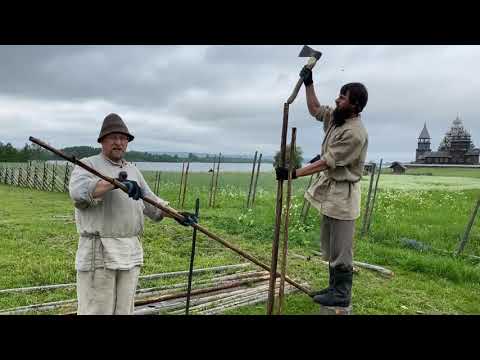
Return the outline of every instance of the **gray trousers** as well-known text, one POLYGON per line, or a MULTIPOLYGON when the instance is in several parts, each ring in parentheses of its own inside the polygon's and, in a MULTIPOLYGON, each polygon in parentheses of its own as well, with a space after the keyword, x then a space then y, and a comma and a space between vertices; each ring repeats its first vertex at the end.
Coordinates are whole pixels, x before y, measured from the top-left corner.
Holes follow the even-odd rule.
POLYGON ((353 266, 353 240, 355 228, 355 220, 342 220, 336 219, 323 215, 321 227, 321 248, 324 260, 330 262, 330 267, 334 267, 341 265, 353 266))
POLYGON ((94 271, 77 271, 77 294, 78 304, 77 315, 124 315, 133 314, 134 308, 134 301, 136 289, 140 272, 140 267, 136 266, 130 270, 114 270, 98 268, 94 271))

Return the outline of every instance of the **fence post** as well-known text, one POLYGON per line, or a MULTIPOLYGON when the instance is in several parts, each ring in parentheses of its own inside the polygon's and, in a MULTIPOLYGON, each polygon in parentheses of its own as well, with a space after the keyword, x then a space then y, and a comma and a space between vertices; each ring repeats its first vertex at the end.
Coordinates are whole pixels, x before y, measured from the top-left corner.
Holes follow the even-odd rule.
POLYGON ((44 162, 43 176, 42 189, 43 191, 47 190, 46 185, 46 177, 47 173, 46 162, 44 162))
POLYGON ((18 176, 17 183, 19 187, 22 187, 23 185, 23 167, 20 165, 18 169, 18 176))
POLYGON ((370 180, 368 193, 366 201, 364 218, 363 219, 363 224, 361 232, 361 236, 363 237, 365 235, 366 231, 367 222, 369 215, 369 209, 371 194, 373 183, 375 173, 376 163, 371 163, 372 167, 370 180))
POLYGON ((32 187, 31 184, 31 161, 29 161, 27 171, 27 185, 30 189, 32 187))
POLYGON ((69 165, 67 162, 65 170, 64 184, 64 186, 63 188, 64 192, 68 192, 68 188, 69 174, 69 165))
POLYGON ((38 173, 37 175, 38 170, 38 166, 35 166, 34 169, 33 184, 33 188, 35 189, 39 189, 38 184, 38 173))
POLYGON ((371 223, 374 210, 375 203, 377 192, 378 184, 381 173, 383 159, 381 159, 375 185, 374 192, 372 200, 372 204, 369 216, 368 215, 367 233, 369 232, 370 226, 371 223))
POLYGON ((56 164, 55 162, 52 166, 52 175, 51 190, 53 193, 54 189, 56 168, 56 164))

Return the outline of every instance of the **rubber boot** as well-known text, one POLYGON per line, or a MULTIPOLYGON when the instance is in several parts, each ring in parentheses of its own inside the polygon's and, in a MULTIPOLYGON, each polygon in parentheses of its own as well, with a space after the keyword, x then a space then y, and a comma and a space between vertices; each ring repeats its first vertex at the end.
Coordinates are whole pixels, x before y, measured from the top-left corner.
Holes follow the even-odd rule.
POLYGON ((333 268, 329 266, 329 285, 328 287, 318 291, 315 291, 311 294, 313 294, 313 296, 325 294, 333 287, 334 281, 334 273, 333 268))
POLYGON ((318 303, 324 306, 328 306, 349 307, 351 300, 351 293, 353 277, 353 268, 349 266, 341 265, 334 268, 334 283, 332 288, 325 294, 318 295, 314 296, 313 300, 318 303))

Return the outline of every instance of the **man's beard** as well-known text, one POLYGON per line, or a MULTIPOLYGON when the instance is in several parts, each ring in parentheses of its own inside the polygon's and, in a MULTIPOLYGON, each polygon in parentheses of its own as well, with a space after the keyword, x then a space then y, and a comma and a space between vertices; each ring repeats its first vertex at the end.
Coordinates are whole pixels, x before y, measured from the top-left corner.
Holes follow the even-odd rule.
POLYGON ((352 111, 349 109, 341 109, 337 107, 336 107, 333 112, 333 121, 336 127, 342 126, 348 118, 352 117, 354 115, 352 111))

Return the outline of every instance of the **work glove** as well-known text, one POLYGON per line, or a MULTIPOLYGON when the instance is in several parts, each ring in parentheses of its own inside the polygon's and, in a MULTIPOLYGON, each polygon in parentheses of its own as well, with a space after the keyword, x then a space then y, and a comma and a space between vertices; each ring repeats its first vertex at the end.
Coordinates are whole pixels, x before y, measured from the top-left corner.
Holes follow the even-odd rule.
POLYGON ((190 226, 194 224, 194 223, 198 223, 198 218, 195 214, 187 212, 180 212, 180 213, 184 218, 184 220, 182 221, 176 218, 173 218, 181 225, 186 226, 190 226))
POLYGON ((299 75, 303 80, 305 86, 308 86, 312 84, 313 82, 312 74, 312 70, 310 69, 305 65, 302 69, 299 75))
MULTIPOLYGON (((288 180, 288 168, 284 167, 277 167, 275 168, 276 174, 276 179, 279 180, 284 180, 284 181, 288 180)), ((296 173, 296 169, 295 168, 292 172, 292 179, 296 179, 297 177, 296 173)))
POLYGON ((116 179, 128 188, 128 196, 134 199, 135 200, 139 200, 142 196, 143 198, 143 192, 142 190, 136 181, 132 180, 124 180, 116 179))
POLYGON ((321 159, 321 156, 319 155, 317 155, 309 161, 310 164, 315 162, 321 159))

